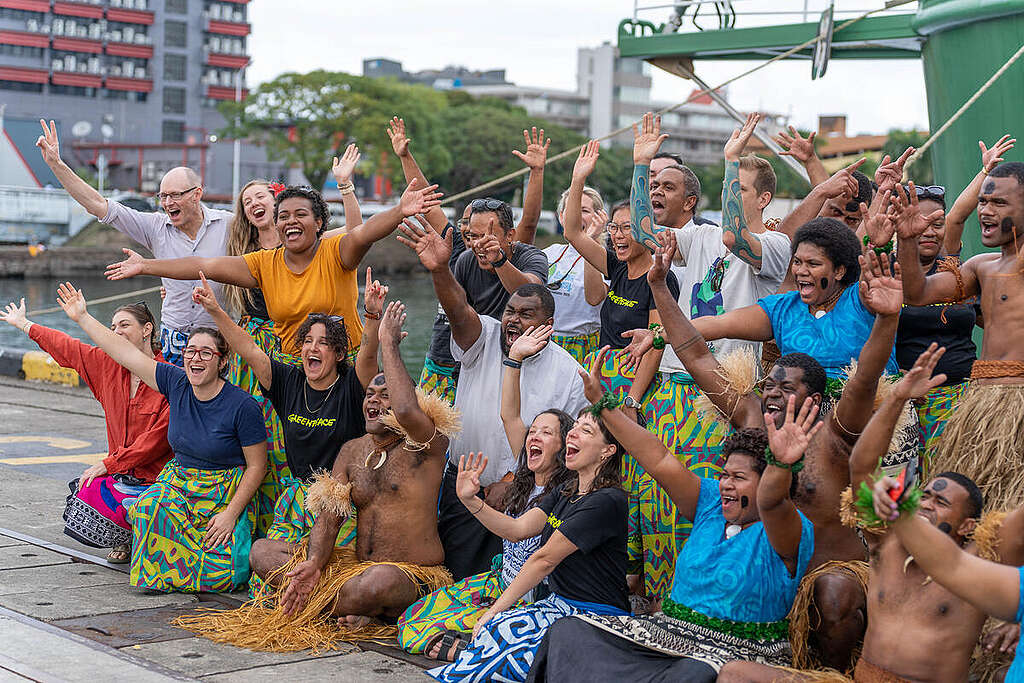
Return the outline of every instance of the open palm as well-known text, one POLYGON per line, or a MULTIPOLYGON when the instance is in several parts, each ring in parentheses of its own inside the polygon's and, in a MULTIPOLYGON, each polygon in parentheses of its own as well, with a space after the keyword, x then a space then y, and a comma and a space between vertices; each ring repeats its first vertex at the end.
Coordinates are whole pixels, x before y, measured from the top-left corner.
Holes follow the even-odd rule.
POLYGON ((871 249, 861 256, 862 279, 859 286, 863 304, 874 315, 898 315, 903 303, 903 288, 899 263, 890 260, 888 254, 877 254, 871 249))
POLYGON ((765 415, 765 424, 769 439, 769 447, 775 459, 784 464, 791 465, 799 461, 804 455, 811 440, 824 423, 817 421, 819 407, 808 397, 801 407, 799 414, 794 415, 795 409, 795 396, 789 396, 783 427, 776 427, 774 421, 769 415, 765 415))

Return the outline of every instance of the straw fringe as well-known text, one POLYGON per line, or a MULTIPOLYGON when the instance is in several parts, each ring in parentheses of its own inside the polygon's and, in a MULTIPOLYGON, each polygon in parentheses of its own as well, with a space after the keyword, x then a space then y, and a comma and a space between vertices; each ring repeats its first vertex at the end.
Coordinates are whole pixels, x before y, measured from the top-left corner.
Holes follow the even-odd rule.
MULTIPOLYGON (((435 437, 439 433, 449 438, 461 432, 461 414, 442 397, 434 393, 428 393, 417 387, 416 394, 419 406, 433 423, 435 427, 435 437)), ((407 432, 399 423, 393 412, 389 411, 381 415, 380 420, 388 429, 403 436, 409 449, 414 450, 425 450, 432 439, 422 443, 409 439, 407 432)))
POLYGON ((201 609, 194 615, 178 617, 171 623, 214 641, 258 651, 289 652, 310 649, 314 655, 335 649, 338 641, 393 644, 397 627, 371 623, 361 627, 354 627, 330 615, 336 599, 345 584, 374 566, 389 565, 398 568, 414 583, 421 586, 421 591, 430 592, 452 584, 452 577, 444 566, 425 567, 402 562, 358 562, 351 546, 335 549, 330 563, 325 568, 305 607, 296 615, 285 615, 280 607, 268 608, 263 605, 271 603, 277 604, 288 582, 282 580, 280 588, 273 585, 273 580, 285 575, 305 559, 306 547, 304 543, 286 564, 271 574, 255 598, 238 609, 227 611, 201 609))
MULTIPOLYGON (((988 632, 1005 623, 991 618, 986 620, 978 646, 974 650, 970 671, 972 678, 980 683, 991 683, 996 680, 996 674, 1013 660, 1013 652, 1004 653, 996 651, 988 651, 981 646, 984 637, 988 632)), ((1007 513, 1002 511, 997 511, 986 514, 971 535, 971 539, 975 545, 978 557, 995 562, 1000 562, 999 549, 1000 531, 1007 513)))
MULTIPOLYGON (((827 677, 805 679, 815 681, 847 680, 839 672, 821 669, 821 664, 813 654, 808 644, 811 628, 811 613, 814 603, 814 583, 820 577, 827 574, 839 574, 847 576, 857 581, 866 593, 868 584, 869 570, 867 563, 862 561, 840 561, 834 560, 824 563, 812 571, 807 573, 801 581, 792 607, 787 618, 789 622, 789 637, 793 654, 794 671, 804 674, 811 673, 819 673, 827 677)), ((856 655, 851 662, 851 668, 856 659, 856 655)))
POLYGON ((332 477, 329 472, 321 470, 316 472, 305 496, 305 506, 308 511, 318 516, 325 513, 346 520, 356 512, 351 500, 350 494, 352 486, 351 482, 343 484, 332 477))
MULTIPOLYGON (((758 385, 757 372, 760 361, 751 348, 746 346, 734 350, 718 358, 719 365, 718 374, 731 388, 737 395, 741 397, 753 392, 758 385)), ((702 419, 708 420, 731 419, 731 415, 727 415, 718 409, 712 401, 703 391, 694 401, 694 408, 702 419)))
POLYGON ((954 471, 969 477, 978 485, 985 497, 986 510, 1003 510, 1017 508, 1024 500, 1024 385, 992 384, 985 385, 971 384, 947 423, 932 466, 933 472, 954 471))
POLYGON ((788 673, 788 676, 777 676, 772 679, 778 683, 849 683, 852 679, 833 669, 811 670, 804 670, 788 667, 774 667, 779 671, 788 673))

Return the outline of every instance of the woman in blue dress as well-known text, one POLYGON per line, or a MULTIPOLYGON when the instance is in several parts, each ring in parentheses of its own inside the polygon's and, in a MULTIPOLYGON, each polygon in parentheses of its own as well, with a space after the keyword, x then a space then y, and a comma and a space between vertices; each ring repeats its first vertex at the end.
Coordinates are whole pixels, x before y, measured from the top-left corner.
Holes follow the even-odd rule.
MULTIPOLYGON (((662 486, 685 517, 694 521, 691 535, 677 561, 671 595, 663 601, 662 612, 644 617, 581 615, 554 623, 539 650, 528 681, 611 680, 648 681, 677 680, 714 682, 722 664, 739 658, 788 665, 791 657, 786 618, 813 551, 813 525, 790 500, 805 447, 822 423, 817 420, 817 409, 809 399, 794 418, 794 399, 790 398, 784 427, 776 429, 772 420, 766 420, 766 429, 739 429, 725 440, 726 467, 718 481, 700 478, 677 461, 656 436, 632 422, 618 409, 606 409, 600 416, 611 432, 662 486)), ((600 392, 596 376, 587 378, 588 399, 600 392)))

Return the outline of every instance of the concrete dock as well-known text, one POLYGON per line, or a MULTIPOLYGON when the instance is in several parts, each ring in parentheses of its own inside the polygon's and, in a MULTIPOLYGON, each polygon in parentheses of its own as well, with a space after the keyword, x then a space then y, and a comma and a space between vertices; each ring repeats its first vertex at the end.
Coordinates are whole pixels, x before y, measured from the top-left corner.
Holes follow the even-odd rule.
MULTIPOLYGON (((200 606, 200 597, 185 594, 147 595, 129 586, 123 569, 78 561, 67 553, 76 552, 102 558, 105 552, 80 545, 63 534, 61 517, 69 481, 107 454, 103 413, 87 389, 0 377, 0 635, 0 681, 164 681, 185 680, 278 682, 282 680, 400 682, 429 680, 422 672, 427 660, 410 657, 391 647, 338 643, 338 649, 313 658, 308 652, 283 654, 259 653, 213 643, 168 625, 172 618, 200 606)), ((204 606, 226 606, 224 600, 203 602, 204 606)), ((229 597, 244 599, 241 593, 229 597)))

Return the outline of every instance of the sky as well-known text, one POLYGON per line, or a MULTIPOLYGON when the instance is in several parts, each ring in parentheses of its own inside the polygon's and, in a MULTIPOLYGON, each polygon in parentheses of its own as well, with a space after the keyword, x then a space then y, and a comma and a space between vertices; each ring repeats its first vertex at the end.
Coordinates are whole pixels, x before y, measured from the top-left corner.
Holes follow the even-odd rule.
MULTIPOLYGON (((507 79, 519 85, 575 90, 576 84, 576 49, 615 41, 618 21, 633 14, 634 3, 627 0, 436 0, 430 3, 419 0, 303 0, 288 4, 260 1, 248 5, 252 26, 250 83, 259 83, 289 71, 307 71, 321 68, 361 74, 363 59, 385 57, 401 61, 408 72, 456 64, 477 70, 505 68, 507 79)), ((820 114, 847 114, 849 133, 884 133, 892 128, 927 130, 928 120, 922 69, 919 60, 831 61, 825 77, 811 82, 808 60, 778 62, 732 85, 727 93, 735 108, 788 114, 793 125, 814 129, 820 114)), ((807 4, 811 21, 815 21, 829 0, 732 0, 736 12, 778 10, 801 12, 807 4)), ((683 102, 695 85, 653 67, 652 98, 666 102, 683 102)), ((700 61, 696 73, 713 86, 754 66, 753 62, 700 61)), ((802 16, 739 15, 736 27, 799 22, 802 16)), ((866 10, 881 6, 883 0, 836 0, 836 10, 866 10)), ((641 11, 639 17, 659 24, 668 19, 670 8, 641 11)), ((664 0, 639 0, 639 5, 668 5, 664 0)), ((837 15, 837 22, 857 15, 850 13, 837 15)))

